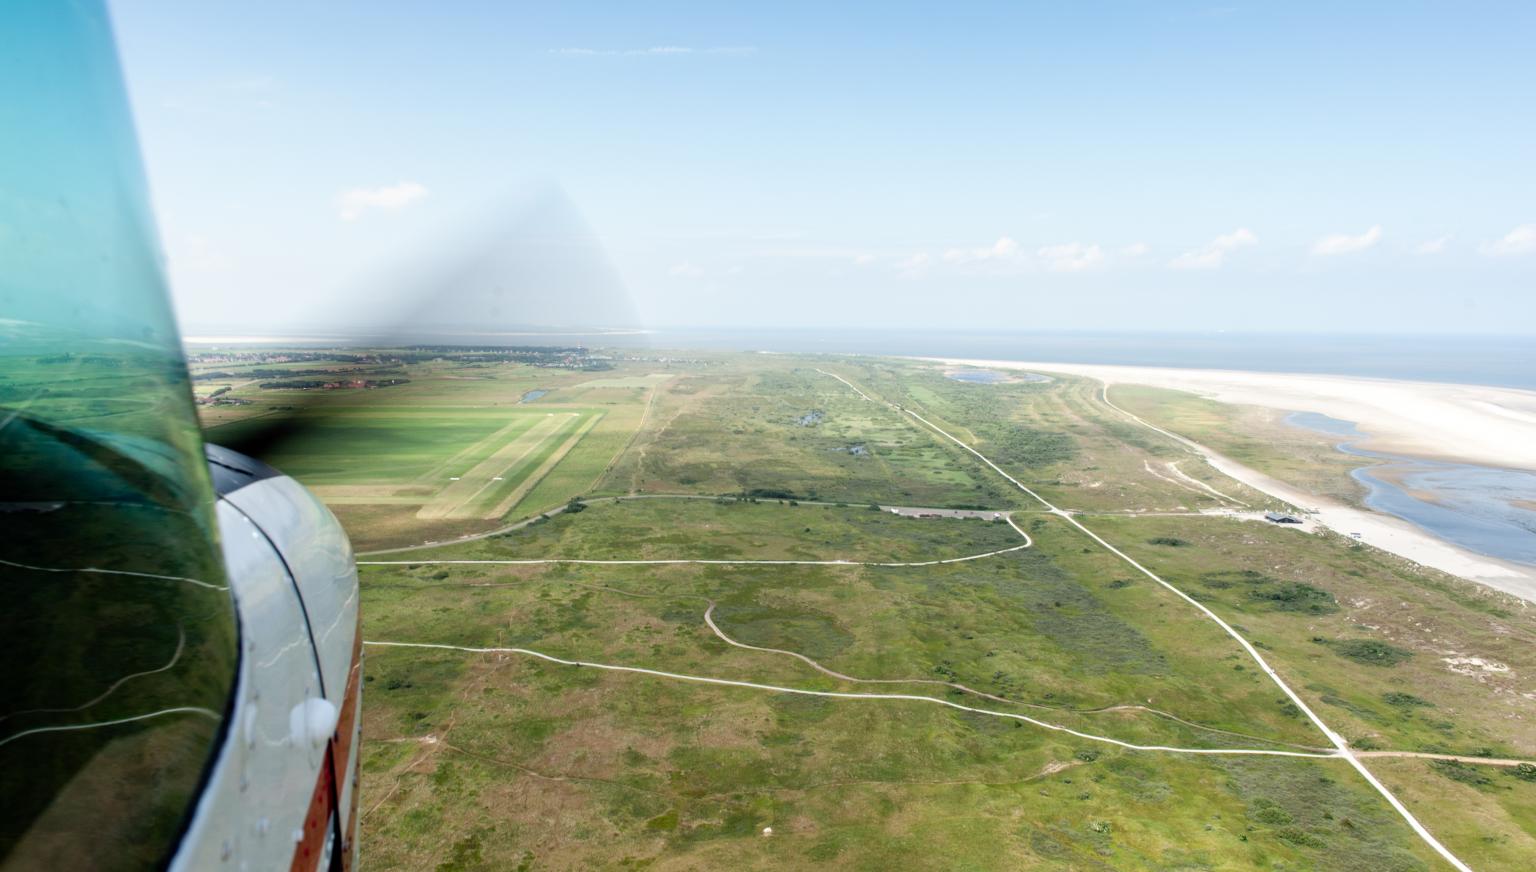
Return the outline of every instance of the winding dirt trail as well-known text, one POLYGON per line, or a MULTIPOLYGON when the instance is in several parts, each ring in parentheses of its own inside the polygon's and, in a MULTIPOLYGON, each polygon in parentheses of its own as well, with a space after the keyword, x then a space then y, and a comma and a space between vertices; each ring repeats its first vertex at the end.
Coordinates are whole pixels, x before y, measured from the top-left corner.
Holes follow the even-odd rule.
POLYGON ((720 629, 712 618, 716 604, 711 600, 704 615, 705 623, 716 636, 728 644, 743 649, 784 655, 797 659, 823 674, 848 683, 889 685, 893 684, 942 686, 996 702, 1033 709, 1087 715, 1117 712, 1138 712, 1154 715, 1189 727, 1193 729, 1309 751, 1327 751, 1320 748, 1295 744, 1208 726, 1189 721, 1167 712, 1140 704, 1118 704, 1089 709, 1075 709, 1012 699, 972 688, 959 682, 920 678, 910 679, 895 678, 881 679, 855 677, 831 669, 803 654, 790 650, 750 645, 734 639, 720 629))
MULTIPOLYGON (((990 700, 1023 708, 1087 716, 1120 712, 1145 713, 1187 726, 1196 730, 1308 751, 1324 751, 1328 750, 1219 728, 1187 720, 1165 711, 1140 704, 1116 704, 1084 709, 1011 699, 971 688, 961 683, 930 679, 893 678, 889 679, 859 678, 835 671, 798 652, 750 645, 732 638, 714 622, 713 613, 717 605, 713 600, 698 594, 674 593, 641 593, 604 585, 565 580, 563 584, 597 590, 631 598, 698 601, 705 604, 704 622, 717 637, 728 644, 744 649, 790 656, 831 677, 852 683, 891 685, 925 685, 942 686, 990 700)), ((524 586, 526 582, 431 582, 422 584, 429 587, 449 586, 484 587, 524 586)))
POLYGON ((1338 751, 1296 751, 1250 748, 1196 748, 1160 745, 1141 745, 1074 729, 1021 714, 969 706, 941 698, 914 694, 888 693, 859 693, 840 691, 824 691, 773 685, 755 682, 678 673, 624 665, 572 660, 531 649, 514 647, 475 647, 430 643, 366 640, 363 645, 378 648, 399 648, 455 651, 479 654, 515 654, 561 665, 643 675, 688 682, 837 699, 910 701, 937 705, 988 716, 1017 720, 1045 729, 1068 734, 1083 739, 1139 751, 1156 751, 1197 755, 1238 756, 1272 756, 1328 759, 1340 756, 1338 751))
POLYGON ((701 559, 679 558, 640 559, 534 558, 512 559, 431 559, 400 561, 356 561, 359 566, 420 565, 542 565, 563 564, 586 565, 715 565, 780 566, 853 566, 895 568, 925 567, 975 561, 1019 551, 1032 546, 1028 540, 1025 544, 987 552, 937 560, 906 562, 883 562, 840 559, 823 560, 761 559, 701 559))

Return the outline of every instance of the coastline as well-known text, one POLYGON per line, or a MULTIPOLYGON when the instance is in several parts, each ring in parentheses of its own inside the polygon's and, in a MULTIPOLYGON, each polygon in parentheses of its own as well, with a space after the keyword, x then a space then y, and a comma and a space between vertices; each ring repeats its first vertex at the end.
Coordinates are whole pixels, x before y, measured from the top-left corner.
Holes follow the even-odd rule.
MULTIPOLYGON (((924 358, 938 363, 1009 370, 1024 369, 1090 377, 1104 384, 1138 384, 1185 391, 1227 403, 1254 405, 1290 411, 1309 411, 1352 422, 1366 437, 1358 441, 1374 450, 1430 459, 1460 461, 1507 468, 1536 469, 1536 393, 1511 389, 1344 377, 1120 366, 942 358, 924 358)), ((1536 603, 1536 568, 1487 556, 1440 538, 1402 519, 1315 495, 1253 469, 1178 434, 1166 431, 1121 409, 1121 413, 1176 440, 1203 456, 1216 470, 1273 497, 1307 510, 1321 526, 1409 560, 1536 603)))
POLYGON ((1053 372, 1090 377, 1106 384, 1137 384, 1184 391, 1226 403, 1256 405, 1285 410, 1314 412, 1354 423, 1365 436, 1355 442, 1362 448, 1384 453, 1536 471, 1536 391, 1494 387, 1346 376, 1106 365, 941 358, 921 358, 952 365, 1053 372))

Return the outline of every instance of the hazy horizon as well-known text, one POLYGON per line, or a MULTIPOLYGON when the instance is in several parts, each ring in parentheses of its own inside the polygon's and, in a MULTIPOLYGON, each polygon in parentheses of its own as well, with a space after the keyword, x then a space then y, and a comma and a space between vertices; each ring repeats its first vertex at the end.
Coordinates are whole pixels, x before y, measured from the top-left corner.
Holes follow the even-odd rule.
POLYGON ((373 347, 411 345, 475 346, 564 345, 639 351, 751 351, 977 359, 1309 373, 1498 386, 1536 391, 1536 342, 1523 335, 1332 334, 1187 332, 1039 331, 916 329, 744 328, 704 327, 613 331, 481 331, 439 332, 405 330, 379 334, 251 332, 205 333, 183 331, 189 345, 197 347, 276 345, 373 347))

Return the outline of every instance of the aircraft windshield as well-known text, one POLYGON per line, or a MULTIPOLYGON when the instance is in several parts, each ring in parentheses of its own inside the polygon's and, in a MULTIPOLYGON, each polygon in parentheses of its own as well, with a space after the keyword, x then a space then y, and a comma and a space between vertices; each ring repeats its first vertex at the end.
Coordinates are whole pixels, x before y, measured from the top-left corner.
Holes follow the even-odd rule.
POLYGON ((97 3, 22 2, 0 30, 0 263, 0 569, 8 618, 0 683, 0 787, 7 809, 0 821, 0 867, 139 868, 161 861, 175 841, 220 732, 235 673, 238 634, 215 537, 213 502, 129 113, 106 11, 97 3))

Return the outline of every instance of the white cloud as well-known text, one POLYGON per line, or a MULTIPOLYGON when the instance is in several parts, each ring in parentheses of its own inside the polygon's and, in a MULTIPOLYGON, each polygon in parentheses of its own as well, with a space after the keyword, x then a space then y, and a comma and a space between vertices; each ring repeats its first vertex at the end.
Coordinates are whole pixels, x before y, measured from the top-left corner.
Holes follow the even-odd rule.
MULTIPOLYGON (((961 268, 963 272, 1001 275, 1038 268, 1059 272, 1076 272, 1101 266, 1109 261, 1110 255, 1098 244, 1073 242, 1041 247, 1032 251, 1025 251, 1017 240, 1003 235, 989 245, 965 248, 957 247, 947 249, 937 256, 924 252, 919 252, 896 263, 895 268, 901 276, 911 278, 923 274, 930 268, 941 264, 961 268)), ((874 257, 860 256, 854 262, 861 265, 872 262, 874 257)))
POLYGON ((1101 264, 1106 259, 1100 245, 1079 243, 1075 242, 1039 248, 1036 253, 1048 270, 1059 272, 1075 272, 1090 269, 1101 264))
POLYGON ((1121 253, 1125 256, 1130 258, 1134 258, 1142 256, 1150 252, 1151 248, 1146 242, 1136 242, 1122 249, 1121 253))
POLYGON ((1011 238, 1005 236, 1000 238, 990 246, 967 249, 951 248, 944 253, 943 258, 946 262, 955 263, 966 263, 993 260, 1007 260, 1016 257, 1019 252, 1019 244, 1011 238))
POLYGON ((865 253, 854 256, 853 263, 857 266, 867 266, 874 263, 876 259, 875 255, 865 253))
POLYGON ((1215 269, 1220 267, 1224 260, 1224 251, 1207 247, 1180 255, 1169 262, 1170 268, 1177 269, 1194 270, 1215 269))
POLYGON ((703 276, 705 272, 702 268, 690 262, 685 261, 674 265, 669 269, 669 274, 673 276, 688 278, 698 278, 703 276))
POLYGON ((896 263, 896 270, 901 277, 908 278, 914 278, 924 273, 933 262, 932 256, 925 252, 918 252, 896 263))
POLYGON ((340 218, 345 221, 354 221, 366 211, 375 209, 387 211, 398 210, 427 196, 428 188, 416 182, 401 182, 395 185, 372 188, 360 188, 347 191, 337 197, 337 206, 340 218))
POLYGON ((1427 240, 1416 245, 1412 248, 1413 253, 1420 255, 1436 255, 1444 252, 1452 236, 1447 235, 1433 239, 1427 240))
POLYGON ((1493 256, 1509 256, 1520 255, 1536 252, 1536 224, 1523 224, 1516 227, 1500 239, 1485 243, 1479 248, 1483 254, 1493 256))
POLYGON ((1312 253, 1319 255, 1329 256, 1359 252, 1371 248, 1381 240, 1383 234, 1380 225, 1375 225, 1360 235, 1338 234, 1327 236, 1317 241, 1312 248, 1312 253))
POLYGON ((1255 244, 1259 241, 1256 235, 1246 228, 1239 228, 1231 233, 1218 236, 1213 242, 1212 245, 1223 250, 1229 250, 1248 245, 1255 244))
POLYGON ((1254 233, 1246 228, 1240 228, 1230 233, 1221 235, 1203 247, 1182 254, 1170 261, 1169 266, 1175 269, 1214 269, 1221 267, 1227 253, 1240 248, 1257 244, 1258 238, 1254 233))

